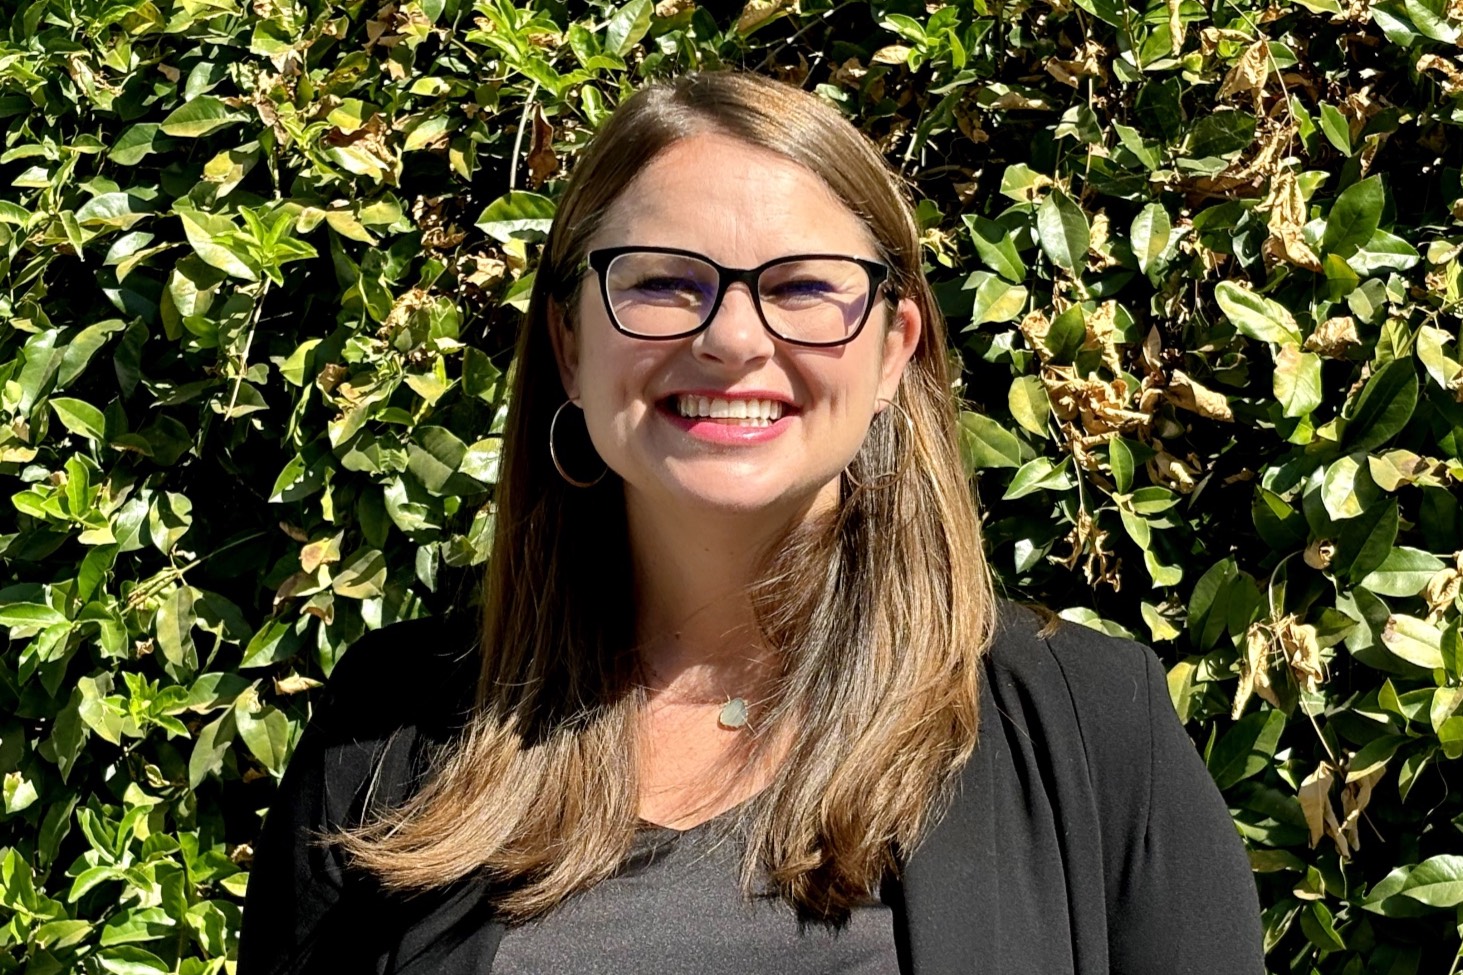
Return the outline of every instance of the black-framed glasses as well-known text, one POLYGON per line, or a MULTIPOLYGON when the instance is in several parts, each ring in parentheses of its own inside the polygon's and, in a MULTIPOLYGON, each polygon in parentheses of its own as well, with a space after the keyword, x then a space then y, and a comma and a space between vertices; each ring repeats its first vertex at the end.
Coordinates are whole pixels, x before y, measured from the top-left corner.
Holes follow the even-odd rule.
POLYGON ((675 248, 632 246, 598 249, 588 253, 586 264, 596 272, 605 306, 614 327, 627 336, 652 340, 678 339, 696 335, 711 323, 731 284, 741 282, 747 286, 764 327, 775 337, 793 344, 816 347, 838 346, 854 339, 866 323, 879 292, 893 305, 898 299, 889 287, 889 267, 869 259, 833 254, 787 255, 748 269, 726 267, 699 253, 675 248))

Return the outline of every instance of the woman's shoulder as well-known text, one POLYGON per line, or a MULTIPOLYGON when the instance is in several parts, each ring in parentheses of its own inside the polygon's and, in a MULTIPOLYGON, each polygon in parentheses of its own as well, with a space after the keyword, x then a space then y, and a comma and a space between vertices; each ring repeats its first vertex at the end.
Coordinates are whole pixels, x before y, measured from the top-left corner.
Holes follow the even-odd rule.
POLYGON ((1011 601, 999 604, 994 637, 987 658, 987 676, 997 699, 1017 695, 1029 707, 1050 715, 1057 711, 1069 713, 1082 731, 1083 745, 1088 749, 1119 751, 1140 740, 1145 746, 1155 721, 1174 721, 1162 667, 1151 649, 1136 641, 1115 637, 1011 601))
POLYGON ((328 677, 324 694, 311 721, 331 738, 357 742, 386 739, 406 729, 421 732, 450 731, 470 707, 478 670, 476 614, 460 613, 453 616, 421 618, 394 623, 365 634, 345 650, 328 677))

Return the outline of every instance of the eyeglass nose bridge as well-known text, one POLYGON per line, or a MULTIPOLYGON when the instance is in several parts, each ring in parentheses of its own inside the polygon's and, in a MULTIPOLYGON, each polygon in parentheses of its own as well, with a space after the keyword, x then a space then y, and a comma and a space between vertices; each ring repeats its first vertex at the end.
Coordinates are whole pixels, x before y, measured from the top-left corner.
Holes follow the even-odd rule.
POLYGON ((702 259, 717 272, 718 278, 717 290, 702 322, 689 336, 693 337, 702 335, 708 330, 719 312, 732 285, 738 283, 745 285, 759 322, 764 332, 774 338, 783 338, 768 321, 758 287, 758 280, 767 266, 745 269, 725 267, 707 258, 702 259))

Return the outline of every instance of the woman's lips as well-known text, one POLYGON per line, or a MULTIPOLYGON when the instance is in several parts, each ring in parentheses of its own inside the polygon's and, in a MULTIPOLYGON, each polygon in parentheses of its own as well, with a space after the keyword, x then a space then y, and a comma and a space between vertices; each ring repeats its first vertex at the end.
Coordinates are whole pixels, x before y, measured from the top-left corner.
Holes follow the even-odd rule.
POLYGON ((692 438, 713 444, 746 445, 764 443, 781 435, 788 427, 794 414, 786 407, 777 420, 751 417, 726 417, 682 416, 677 397, 671 397, 657 404, 657 412, 692 438))

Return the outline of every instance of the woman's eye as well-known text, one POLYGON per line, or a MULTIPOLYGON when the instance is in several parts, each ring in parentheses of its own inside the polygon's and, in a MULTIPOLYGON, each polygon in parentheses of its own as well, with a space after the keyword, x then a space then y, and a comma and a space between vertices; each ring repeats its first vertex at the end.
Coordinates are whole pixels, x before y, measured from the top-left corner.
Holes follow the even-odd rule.
POLYGON ((665 295, 699 293, 701 289, 696 282, 689 279, 670 276, 644 278, 634 286, 634 290, 649 294, 665 295))
POLYGON ((823 297, 833 293, 838 289, 828 281, 817 279, 800 280, 781 282, 770 290, 767 295, 774 298, 810 298, 823 297))

